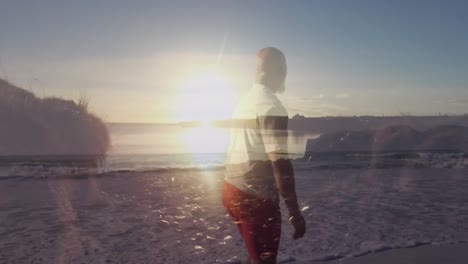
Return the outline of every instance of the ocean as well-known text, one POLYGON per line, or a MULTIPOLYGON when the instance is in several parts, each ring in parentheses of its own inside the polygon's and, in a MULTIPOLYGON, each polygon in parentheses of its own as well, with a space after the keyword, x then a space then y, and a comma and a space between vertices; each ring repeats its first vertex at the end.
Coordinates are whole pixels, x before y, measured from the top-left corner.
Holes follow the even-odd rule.
MULTIPOLYGON (((45 157, 46 162, 42 157, 0 157, 0 177, 18 177, 22 176, 41 177, 61 175, 73 175, 93 172, 138 171, 170 170, 175 169, 205 169, 220 168, 224 166, 229 142, 230 129, 209 126, 187 127, 171 124, 137 124, 109 123, 108 128, 111 140, 111 147, 107 155, 97 164, 88 161, 86 157, 81 157, 69 156, 45 157)), ((299 133, 291 131, 286 131, 278 135, 288 138, 289 158, 294 159, 303 157, 307 139, 319 137, 316 133, 299 133)))
MULTIPOLYGON (((219 128, 208 126, 195 127, 193 128, 174 125, 148 124, 110 124, 109 129, 112 141, 112 147, 107 158, 105 166, 107 170, 137 170, 195 168, 207 168, 224 166, 229 142, 230 130, 225 128, 219 128)), ((307 139, 318 137, 318 134, 308 133, 293 133, 293 131, 288 131, 280 134, 279 136, 288 137, 288 145, 289 155, 292 159, 304 156, 305 147, 307 139)))

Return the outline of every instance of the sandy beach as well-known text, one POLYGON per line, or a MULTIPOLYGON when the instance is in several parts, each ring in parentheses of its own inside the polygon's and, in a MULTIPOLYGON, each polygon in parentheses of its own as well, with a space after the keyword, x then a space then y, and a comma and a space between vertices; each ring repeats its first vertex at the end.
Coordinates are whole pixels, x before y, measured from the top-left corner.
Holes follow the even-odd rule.
POLYGON ((464 264, 468 258, 468 246, 465 242, 461 244, 445 245, 434 246, 436 245, 428 245, 415 248, 405 248, 386 251, 355 258, 343 259, 331 262, 323 262, 330 264, 369 264, 373 263, 390 264, 437 264, 441 263, 460 264, 464 264))
MULTIPOLYGON (((174 170, 145 172, 114 172, 98 176, 86 175, 35 178, 23 177, 3 179, 0 183, 0 263, 234 263, 245 257, 242 242, 232 221, 227 216, 221 204, 220 191, 223 175, 223 170, 202 171, 174 170)), ((440 252, 439 258, 462 258, 467 244, 456 244, 468 241, 468 169, 399 169, 300 169, 296 170, 298 194, 309 229, 303 240, 295 241, 291 240, 292 229, 287 223, 283 212, 283 231, 280 249, 280 259, 295 259, 296 263, 324 262, 329 263, 401 263, 390 261, 397 258, 403 262, 409 259, 440 252), (439 246, 451 243, 457 245, 439 246)))

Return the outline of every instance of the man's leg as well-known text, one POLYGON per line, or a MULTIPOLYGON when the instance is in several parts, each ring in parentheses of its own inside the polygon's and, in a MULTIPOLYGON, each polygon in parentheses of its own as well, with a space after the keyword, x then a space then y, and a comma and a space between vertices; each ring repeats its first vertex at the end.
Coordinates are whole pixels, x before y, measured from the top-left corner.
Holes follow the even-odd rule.
MULTIPOLYGON (((223 185, 222 198, 223 204, 227 212, 231 217, 233 219, 241 237, 243 237, 243 226, 239 216, 240 216, 240 206, 242 199, 240 191, 238 189, 226 182, 225 181, 223 185)), ((250 258, 249 254, 241 264, 251 264, 250 258)))
POLYGON ((270 257, 269 257, 263 260, 257 260, 259 261, 253 260, 252 259, 247 263, 250 264, 275 264, 277 263, 277 259, 276 256, 272 256, 270 257))
POLYGON ((241 207, 244 213, 242 214, 245 218, 241 220, 241 228, 239 229, 246 245, 250 256, 250 263, 253 264, 259 263, 264 264, 276 263, 276 258, 280 241, 281 229, 281 215, 278 202, 270 199, 254 198, 256 199, 250 199, 241 207))
POLYGON ((249 254, 249 259, 243 262, 246 264, 265 264, 276 263, 276 257, 278 249, 281 231, 281 215, 279 205, 279 200, 275 200, 260 198, 244 193, 225 181, 223 188, 223 203, 227 211, 234 220, 239 232, 243 239, 249 254))
MULTIPOLYGON (((276 264, 276 252, 267 252, 270 250, 266 242, 270 245, 275 243, 272 237, 266 241, 264 236, 263 240, 259 239, 259 236, 262 236, 262 234, 255 231, 259 229, 257 224, 253 223, 243 223, 241 228, 239 228, 240 231, 249 254, 249 257, 242 264, 276 264)), ((272 231, 271 229, 267 231, 272 231)))

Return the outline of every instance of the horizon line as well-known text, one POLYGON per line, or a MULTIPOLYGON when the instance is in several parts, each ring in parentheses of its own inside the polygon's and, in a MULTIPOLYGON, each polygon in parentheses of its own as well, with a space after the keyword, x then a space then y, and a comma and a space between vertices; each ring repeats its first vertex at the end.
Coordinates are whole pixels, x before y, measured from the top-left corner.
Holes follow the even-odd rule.
MULTIPOLYGON (((306 119, 334 118, 351 118, 374 117, 381 118, 410 117, 467 117, 468 113, 460 114, 456 114, 446 113, 448 114, 428 115, 413 115, 409 114, 405 115, 345 115, 323 116, 309 116, 297 115, 301 118, 306 119)), ((162 122, 139 122, 117 121, 103 122, 106 124, 139 124, 143 125, 148 124, 171 125, 175 125, 191 123, 201 123, 204 121, 196 120, 189 121, 184 121, 162 122)), ((230 120, 233 118, 228 118, 226 119, 222 119, 209 121, 209 123, 221 122, 230 120)), ((293 120, 294 120, 294 116, 287 118, 293 120)))

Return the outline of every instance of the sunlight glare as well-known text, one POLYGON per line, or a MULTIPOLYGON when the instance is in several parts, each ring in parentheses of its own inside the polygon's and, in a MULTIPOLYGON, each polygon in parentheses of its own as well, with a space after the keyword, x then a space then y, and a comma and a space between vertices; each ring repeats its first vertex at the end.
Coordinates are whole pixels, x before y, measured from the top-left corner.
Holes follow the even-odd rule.
POLYGON ((188 79, 178 90, 176 96, 176 100, 174 104, 177 121, 199 121, 206 124, 215 120, 227 119, 230 118, 234 105, 234 95, 232 86, 222 74, 216 70, 210 70, 188 79))
POLYGON ((223 153, 226 151, 229 141, 229 134, 227 130, 220 128, 215 128, 207 123, 199 127, 191 128, 186 130, 182 135, 183 142, 186 148, 188 153, 223 153))

